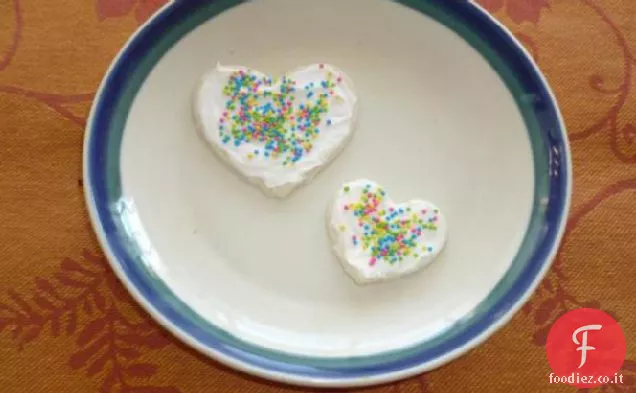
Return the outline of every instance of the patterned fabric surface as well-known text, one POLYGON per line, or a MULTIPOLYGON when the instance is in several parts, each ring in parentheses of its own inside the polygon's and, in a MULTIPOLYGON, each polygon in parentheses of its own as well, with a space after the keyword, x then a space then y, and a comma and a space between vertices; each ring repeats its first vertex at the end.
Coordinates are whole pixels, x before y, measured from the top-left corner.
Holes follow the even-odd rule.
MULTIPOLYGON (((0 248, 2 285, 0 289, 0 392, 102 392, 106 393, 289 392, 307 391, 257 380, 232 371, 188 349, 156 325, 134 303, 110 271, 91 230, 83 201, 81 161, 84 126, 91 101, 108 64, 135 28, 166 0, 0 0, 0 248)), ((568 230, 555 265, 530 303, 512 321, 485 344, 455 362, 433 372, 395 384, 364 390, 370 392, 572 392, 575 388, 549 384, 550 369, 543 349, 549 327, 564 311, 581 307, 599 307, 620 321, 628 343, 623 383, 592 390, 606 392, 636 392, 636 308, 633 279, 636 275, 636 31, 636 0, 480 0, 482 4, 510 28, 532 53, 547 76, 559 100, 569 131, 573 152, 575 190, 568 230)))

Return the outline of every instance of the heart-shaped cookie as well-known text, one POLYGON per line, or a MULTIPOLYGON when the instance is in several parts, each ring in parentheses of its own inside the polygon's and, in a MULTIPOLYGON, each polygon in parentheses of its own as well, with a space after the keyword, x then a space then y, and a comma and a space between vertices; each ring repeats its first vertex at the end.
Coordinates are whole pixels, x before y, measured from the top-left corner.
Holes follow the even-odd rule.
POLYGON ((195 102, 195 112, 198 128, 205 139, 221 157, 251 182, 260 185, 266 194, 283 198, 332 160, 342 149, 353 133, 357 100, 351 80, 340 70, 333 66, 325 64, 317 64, 291 72, 276 80, 260 72, 241 67, 226 67, 218 65, 215 70, 204 76, 197 91, 195 102))
POLYGON ((379 185, 369 180, 362 179, 345 184, 338 190, 328 215, 329 231, 335 253, 340 260, 346 272, 358 283, 366 283, 394 278, 411 273, 432 262, 443 249, 446 239, 446 223, 444 217, 436 206, 426 201, 414 200, 404 203, 394 203, 379 185))

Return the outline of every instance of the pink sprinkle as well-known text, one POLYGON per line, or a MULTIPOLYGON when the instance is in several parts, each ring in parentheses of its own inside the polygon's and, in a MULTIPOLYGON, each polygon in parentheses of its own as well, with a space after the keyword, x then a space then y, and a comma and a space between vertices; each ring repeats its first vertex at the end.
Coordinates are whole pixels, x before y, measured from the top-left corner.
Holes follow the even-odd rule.
POLYGON ((394 208, 390 207, 392 208, 389 208, 389 211, 392 212, 394 211, 394 208))
POLYGON ((343 78, 342 80, 342 77, 338 77, 337 80, 338 83, 342 82, 343 78))
POLYGON ((344 208, 344 210, 349 210, 349 206, 347 205, 345 205, 344 208))
POLYGON ((325 65, 324 67, 324 64, 320 64, 319 67, 320 69, 324 69, 325 65))
POLYGON ((438 216, 434 216, 436 217, 433 217, 433 220, 434 222, 438 220, 438 216))
POLYGON ((372 257, 369 262, 370 267, 371 266, 374 266, 376 263, 376 258, 374 257, 372 257))
POLYGON ((228 112, 224 112, 223 115, 223 117, 228 117, 228 112))
POLYGON ((427 213, 427 209, 423 209, 422 208, 421 213, 426 214, 427 213))

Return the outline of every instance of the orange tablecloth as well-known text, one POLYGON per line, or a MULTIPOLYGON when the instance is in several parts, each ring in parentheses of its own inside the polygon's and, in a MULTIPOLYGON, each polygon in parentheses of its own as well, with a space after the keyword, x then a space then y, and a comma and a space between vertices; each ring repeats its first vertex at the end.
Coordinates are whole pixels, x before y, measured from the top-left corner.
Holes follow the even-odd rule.
MULTIPOLYGON (((89 106, 104 71, 129 34, 165 0, 0 0, 0 277, 0 392, 127 392, 131 393, 266 392, 304 391, 253 379, 229 370, 189 350, 158 327, 133 302, 109 270, 91 230, 83 201, 81 162, 83 133, 89 106)), ((636 274, 636 18, 636 0, 481 0, 482 4, 508 26, 532 52, 554 88, 567 123, 573 151, 575 190, 568 230, 556 264, 528 306, 486 344, 450 365, 410 380, 369 390, 375 392, 571 392, 575 388, 549 384, 549 368, 544 349, 547 330, 564 310, 587 306, 605 309, 619 320, 627 338, 628 351, 623 385, 605 386, 604 392, 636 392, 636 310, 634 278, 636 274)))

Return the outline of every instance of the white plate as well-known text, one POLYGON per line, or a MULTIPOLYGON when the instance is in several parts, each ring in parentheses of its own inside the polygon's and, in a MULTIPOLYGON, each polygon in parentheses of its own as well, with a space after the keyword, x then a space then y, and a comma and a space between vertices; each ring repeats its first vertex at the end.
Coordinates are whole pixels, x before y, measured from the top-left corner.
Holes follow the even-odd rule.
POLYGON ((178 337, 209 355, 239 369, 280 381, 321 386, 352 386, 385 382, 428 370, 454 358, 485 339, 521 306, 550 265, 563 229, 571 188, 569 154, 565 132, 555 101, 538 70, 513 37, 475 5, 465 2, 358 0, 302 0, 218 1, 190 0, 166 6, 132 38, 108 72, 93 108, 86 139, 85 170, 87 201, 95 229, 114 268, 139 302, 178 337), (302 65, 324 62, 341 67, 354 81, 360 101, 358 130, 344 152, 316 178, 284 200, 270 199, 228 170, 197 135, 192 114, 192 96, 199 78, 218 63, 249 66, 275 75, 302 65), (340 183, 362 177, 373 179, 384 186, 395 200, 421 198, 434 202, 446 213, 450 240, 437 262, 410 277, 379 285, 357 286, 346 276, 330 249, 324 221, 327 205, 340 183))

